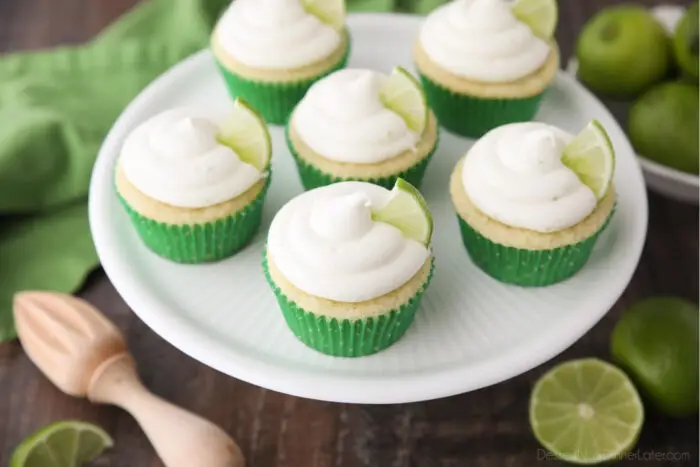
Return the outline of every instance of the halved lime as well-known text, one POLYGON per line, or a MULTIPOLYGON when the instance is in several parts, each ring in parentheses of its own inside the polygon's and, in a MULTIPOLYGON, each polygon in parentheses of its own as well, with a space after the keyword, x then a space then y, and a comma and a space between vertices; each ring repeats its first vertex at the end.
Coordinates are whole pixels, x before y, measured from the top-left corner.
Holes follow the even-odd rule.
POLYGON ((78 421, 61 421, 47 426, 40 429, 21 442, 14 452, 10 462, 10 467, 77 467, 85 464, 96 458, 105 450, 112 447, 114 443, 109 434, 99 427, 89 423, 78 421))
POLYGON ((421 194, 414 186, 398 177, 389 200, 384 206, 372 210, 372 219, 378 222, 383 222, 392 225, 397 228, 406 236, 427 245, 430 241, 433 229, 433 221, 427 203, 421 194))
POLYGON ((538 380, 531 395, 529 413, 531 427, 535 436, 549 454, 566 461, 581 464, 594 464, 618 459, 634 447, 642 427, 644 416, 643 406, 637 391, 628 377, 617 367, 594 358, 566 362, 553 368, 538 380))
POLYGON ((428 116, 428 106, 426 96, 419 83, 407 70, 397 65, 382 86, 380 90, 380 99, 384 106, 401 116, 410 130, 421 135, 426 127, 428 116))
POLYGON ((218 137, 220 142, 234 150, 241 160, 262 171, 266 170, 270 162, 271 154, 271 142, 269 132, 265 121, 254 109, 238 97, 234 102, 233 110, 220 129, 218 137))
POLYGON ((602 199, 605 195, 612 179, 615 165, 615 159, 613 146, 605 130, 599 122, 593 120, 563 149, 562 162, 579 176, 582 182, 592 190, 598 199, 602 199))
POLYGON ((343 29, 345 24, 346 12, 345 0, 301 0, 305 10, 310 14, 317 17, 321 21, 339 31, 343 29))
POLYGON ((512 6, 512 12, 518 19, 530 27, 537 36, 547 40, 553 38, 556 28, 558 20, 558 8, 556 0, 516 0, 512 6))

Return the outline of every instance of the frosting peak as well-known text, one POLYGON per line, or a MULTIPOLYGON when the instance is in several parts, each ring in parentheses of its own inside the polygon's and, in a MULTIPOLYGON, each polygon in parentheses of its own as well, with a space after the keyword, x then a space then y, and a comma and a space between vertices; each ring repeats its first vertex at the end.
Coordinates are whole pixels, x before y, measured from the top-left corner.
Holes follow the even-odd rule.
POLYGON ((371 219, 371 206, 383 206, 391 195, 389 190, 373 184, 361 182, 342 182, 308 191, 290 201, 279 210, 272 223, 268 235, 268 255, 289 282, 305 292, 318 297, 345 302, 359 302, 374 299, 399 288, 417 273, 429 257, 429 250, 422 244, 406 237, 394 226, 371 219))
POLYGON ((218 142, 219 120, 204 110, 192 108, 178 108, 158 114, 137 127, 125 140, 121 154, 120 163, 126 177, 139 191, 158 201, 174 206, 188 208, 199 208, 211 206, 232 199, 246 191, 264 176, 254 166, 241 161, 233 149, 218 142))
POLYGON ((341 44, 342 39, 340 33, 305 10, 300 0, 235 0, 222 16, 217 27, 217 37, 224 49, 236 60, 251 67, 266 69, 294 69, 318 62, 331 55, 341 44))
POLYGON ((508 4, 503 0, 455 0, 434 10, 425 21, 420 33, 420 44, 431 60, 455 75, 478 81, 497 83, 513 81, 533 73, 544 64, 551 50, 550 44, 534 35, 530 28, 516 18, 508 4))
POLYGON ((179 119, 174 119, 171 131, 155 131, 150 134, 150 144, 153 149, 161 153, 166 157, 177 158, 193 154, 204 153, 212 149, 217 145, 216 141, 217 127, 211 122, 201 118, 195 118, 186 116, 179 119))
POLYGON ((552 232, 568 228, 582 221, 596 208, 597 200, 592 190, 580 181, 577 175, 561 162, 562 150, 573 136, 557 128, 541 123, 530 122, 504 125, 489 132, 474 144, 467 154, 463 168, 462 177, 463 185, 467 194, 476 207, 489 216, 509 226, 542 232, 552 232))
POLYGON ((409 129, 402 117, 385 107, 380 100, 380 89, 387 76, 374 71, 362 69, 344 69, 335 72, 314 84, 293 112, 292 125, 304 142, 317 153, 325 158, 341 162, 358 163, 378 163, 396 156, 407 150, 414 150, 421 137, 409 129))
POLYGON ((360 237, 370 230, 372 223, 370 208, 372 202, 364 193, 358 192, 331 199, 320 200, 314 204, 310 217, 310 224, 315 233, 324 238, 335 238, 341 240, 347 240, 360 237))

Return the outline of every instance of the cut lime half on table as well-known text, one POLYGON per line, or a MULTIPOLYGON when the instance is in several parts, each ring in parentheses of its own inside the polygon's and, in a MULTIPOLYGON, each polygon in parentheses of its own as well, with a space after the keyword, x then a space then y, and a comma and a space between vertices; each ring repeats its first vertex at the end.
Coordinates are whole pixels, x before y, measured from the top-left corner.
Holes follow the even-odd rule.
POLYGON ((260 171, 266 170, 270 162, 271 154, 271 141, 267 126, 263 118, 246 102, 239 98, 234 101, 233 109, 221 127, 218 137, 220 142, 234 150, 241 160, 253 166, 260 171))
POLYGON ((566 362, 553 368, 538 380, 531 395, 529 413, 531 426, 535 436, 548 452, 560 459, 577 464, 595 464, 619 459, 634 447, 643 423, 644 413, 639 394, 628 377, 617 367, 597 359, 591 358, 566 362))
POLYGON ((114 443, 110 436, 104 430, 92 424, 79 421, 61 421, 40 429, 25 439, 15 450, 10 462, 10 467, 79 467, 95 459, 105 450, 112 447, 114 443))
POLYGON ((346 13, 345 0, 302 0, 305 11, 314 16, 324 23, 339 31, 344 28, 346 13))
POLYGON ((427 124, 428 116, 428 106, 426 97, 422 88, 418 81, 407 70, 402 67, 398 66, 392 72, 382 86, 380 90, 380 99, 384 106, 402 117, 411 131, 419 134, 423 133, 427 124))
POLYGON ((605 196, 613 176, 615 165, 614 149, 607 133, 600 123, 594 120, 590 123, 577 135, 567 145, 564 149, 561 161, 569 168, 576 173, 583 183, 591 189, 599 200, 605 196))
POLYGON ((427 245, 430 241, 433 229, 433 221, 427 203, 419 191, 411 184, 400 178, 396 181, 388 202, 383 206, 372 210, 372 220, 392 225, 401 231, 405 236, 427 245))
POLYGON ((556 28, 558 20, 558 9, 556 0, 516 0, 511 7, 514 15, 521 21, 530 27, 537 36, 548 40, 553 38, 556 28))

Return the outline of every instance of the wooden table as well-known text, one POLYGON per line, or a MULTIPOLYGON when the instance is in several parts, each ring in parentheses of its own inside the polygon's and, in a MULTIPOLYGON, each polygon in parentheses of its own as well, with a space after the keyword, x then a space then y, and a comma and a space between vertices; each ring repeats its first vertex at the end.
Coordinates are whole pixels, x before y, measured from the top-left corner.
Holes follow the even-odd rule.
MULTIPOLYGON (((261 389, 216 372, 187 357, 154 334, 127 307, 101 271, 94 274, 81 294, 106 312, 126 334, 146 384, 157 393, 220 424, 239 441, 251 467, 480 467, 560 465, 547 457, 529 431, 527 400, 534 381, 555 362, 550 362, 512 380, 476 392, 430 402, 387 406, 369 406, 326 403, 296 398, 261 389)), ((14 446, 25 436, 42 425, 61 419, 80 419, 98 423, 115 437, 116 447, 97 461, 94 465, 121 467, 161 466, 147 440, 133 420, 119 409, 97 406, 62 395, 36 370, 16 343, 0 346, 0 464, 5 466, 14 446)), ((698 207, 676 203, 650 193, 650 222, 647 242, 639 268, 625 294, 603 320, 555 361, 588 356, 608 357, 609 333, 624 309, 637 300, 653 294, 676 294, 696 301, 698 297, 698 207)), ((64 43, 78 43, 92 36, 138 0, 0 0, 0 52, 39 48, 64 43)), ((672 420, 650 411, 636 451, 619 465, 669 466, 698 465, 698 419, 672 420)), ((575 38, 585 20, 612 0, 560 0, 560 23, 558 35, 564 58, 568 58, 575 38)))

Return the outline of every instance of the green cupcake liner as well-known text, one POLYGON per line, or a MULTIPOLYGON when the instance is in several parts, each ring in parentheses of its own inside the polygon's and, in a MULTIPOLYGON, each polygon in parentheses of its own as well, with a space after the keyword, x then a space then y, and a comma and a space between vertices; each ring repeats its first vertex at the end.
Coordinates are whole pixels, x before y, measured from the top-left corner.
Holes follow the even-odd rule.
POLYGON ((217 59, 217 64, 225 80, 229 93, 233 99, 240 97, 256 109, 268 124, 285 124, 293 109, 306 93, 309 88, 317 81, 331 73, 345 67, 350 53, 350 43, 349 35, 345 53, 339 62, 325 72, 313 78, 307 80, 291 82, 265 82, 248 79, 231 71, 217 59))
POLYGON ((268 282, 275 294, 283 315, 289 328, 300 341, 309 347, 326 355, 342 357, 358 357, 370 355, 385 349, 398 341, 405 333, 412 323, 419 307, 421 298, 432 278, 434 266, 434 258, 432 260, 429 276, 423 285, 410 300, 398 308, 381 315, 357 320, 341 320, 314 314, 301 308, 294 302, 284 295, 271 278, 269 273, 266 253, 263 253, 263 269, 268 282))
POLYGON ((266 183, 257 197, 240 211, 223 219, 208 223, 185 225, 175 225, 159 222, 146 217, 135 211, 120 194, 119 198, 130 218, 132 223, 145 245, 157 255, 175 262, 190 264, 212 262, 221 260, 231 256, 246 246, 255 235, 260 226, 264 200, 270 183, 271 174, 268 172, 266 183))
POLYGON ((466 222, 461 216, 457 215, 463 242, 472 261, 483 271, 492 277, 502 282, 527 287, 534 287, 551 285, 566 280, 578 272, 587 262, 598 238, 609 224, 614 213, 614 209, 601 228, 594 234, 588 238, 578 243, 548 250, 528 250, 505 246, 494 242, 483 236, 466 222))
POLYGON ((339 182, 350 181, 362 181, 372 183, 389 189, 393 188, 397 178, 402 178, 419 189, 427 168, 439 144, 439 131, 435 144, 429 153, 421 160, 416 164, 404 171, 394 175, 385 177, 373 178, 341 177, 326 173, 299 156, 291 140, 289 132, 291 127, 287 125, 285 133, 288 148, 296 163, 298 173, 302 184, 306 190, 328 185, 339 182))
POLYGON ((438 120, 443 127, 459 135, 471 138, 479 138, 492 129, 505 124, 530 121, 538 111, 544 92, 527 98, 499 99, 489 99, 455 93, 440 85, 424 75, 420 74, 421 81, 429 103, 438 120))

